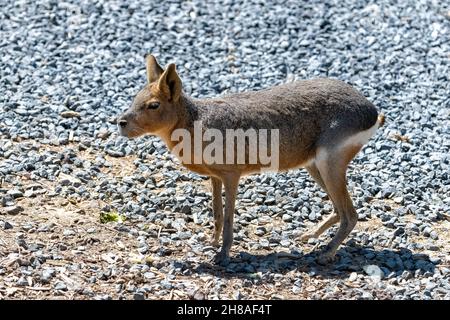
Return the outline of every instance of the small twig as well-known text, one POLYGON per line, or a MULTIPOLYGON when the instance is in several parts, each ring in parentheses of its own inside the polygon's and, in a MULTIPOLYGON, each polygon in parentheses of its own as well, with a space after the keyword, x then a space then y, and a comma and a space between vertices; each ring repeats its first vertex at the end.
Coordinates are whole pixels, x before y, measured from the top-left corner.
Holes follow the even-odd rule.
POLYGON ((162 230, 162 226, 161 225, 158 231, 157 238, 158 240, 160 238, 160 234, 162 230))
POLYGON ((5 245, 7 245, 6 241, 4 241, 1 237, 0 239, 1 245, 7 246, 5 245))
POLYGON ((37 291, 50 291, 51 289, 51 287, 28 287, 30 286, 26 287, 27 289, 37 291))

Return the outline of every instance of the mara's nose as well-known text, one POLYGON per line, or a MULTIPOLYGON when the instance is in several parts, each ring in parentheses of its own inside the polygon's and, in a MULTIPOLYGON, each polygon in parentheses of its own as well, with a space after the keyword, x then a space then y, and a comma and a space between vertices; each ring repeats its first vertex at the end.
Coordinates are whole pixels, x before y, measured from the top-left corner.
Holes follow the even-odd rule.
POLYGON ((122 119, 118 120, 118 125, 123 128, 124 127, 127 125, 127 121, 122 119))

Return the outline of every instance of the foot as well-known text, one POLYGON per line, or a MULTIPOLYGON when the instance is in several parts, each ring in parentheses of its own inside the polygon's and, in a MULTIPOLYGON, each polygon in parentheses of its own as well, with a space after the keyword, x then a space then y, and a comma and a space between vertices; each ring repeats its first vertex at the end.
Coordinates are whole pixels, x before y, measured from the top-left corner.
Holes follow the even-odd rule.
POLYGON ((210 240, 210 245, 215 247, 219 247, 219 237, 213 236, 212 236, 210 240))
POLYGON ((214 259, 214 263, 223 267, 227 266, 229 263, 229 258, 228 254, 223 251, 219 251, 221 252, 217 253, 214 259))
POLYGON ((313 234, 309 232, 308 232, 304 234, 299 237, 299 239, 300 241, 305 243, 308 242, 309 239, 314 238, 315 238, 313 234))

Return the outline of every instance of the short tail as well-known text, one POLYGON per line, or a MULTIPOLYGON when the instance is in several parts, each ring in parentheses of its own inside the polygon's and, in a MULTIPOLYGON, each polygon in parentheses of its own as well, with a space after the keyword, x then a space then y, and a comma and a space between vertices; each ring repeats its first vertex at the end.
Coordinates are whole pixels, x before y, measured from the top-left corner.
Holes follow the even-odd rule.
POLYGON ((377 120, 378 124, 378 127, 380 127, 384 125, 385 123, 385 115, 381 113, 378 116, 377 120))

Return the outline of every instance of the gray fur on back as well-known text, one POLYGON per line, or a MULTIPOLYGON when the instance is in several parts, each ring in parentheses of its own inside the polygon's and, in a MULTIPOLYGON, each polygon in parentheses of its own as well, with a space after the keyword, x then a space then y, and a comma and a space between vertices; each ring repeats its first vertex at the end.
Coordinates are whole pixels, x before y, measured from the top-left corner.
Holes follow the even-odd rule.
POLYGON ((376 108, 360 93, 349 85, 341 81, 327 78, 318 78, 318 79, 298 81, 277 86, 264 90, 232 94, 217 98, 194 100, 190 103, 186 100, 191 121, 201 120, 204 128, 215 128, 223 131, 227 129, 280 129, 280 143, 305 148, 305 149, 317 147, 323 144, 336 144, 343 138, 357 132, 369 129, 376 123, 378 114, 376 108))

